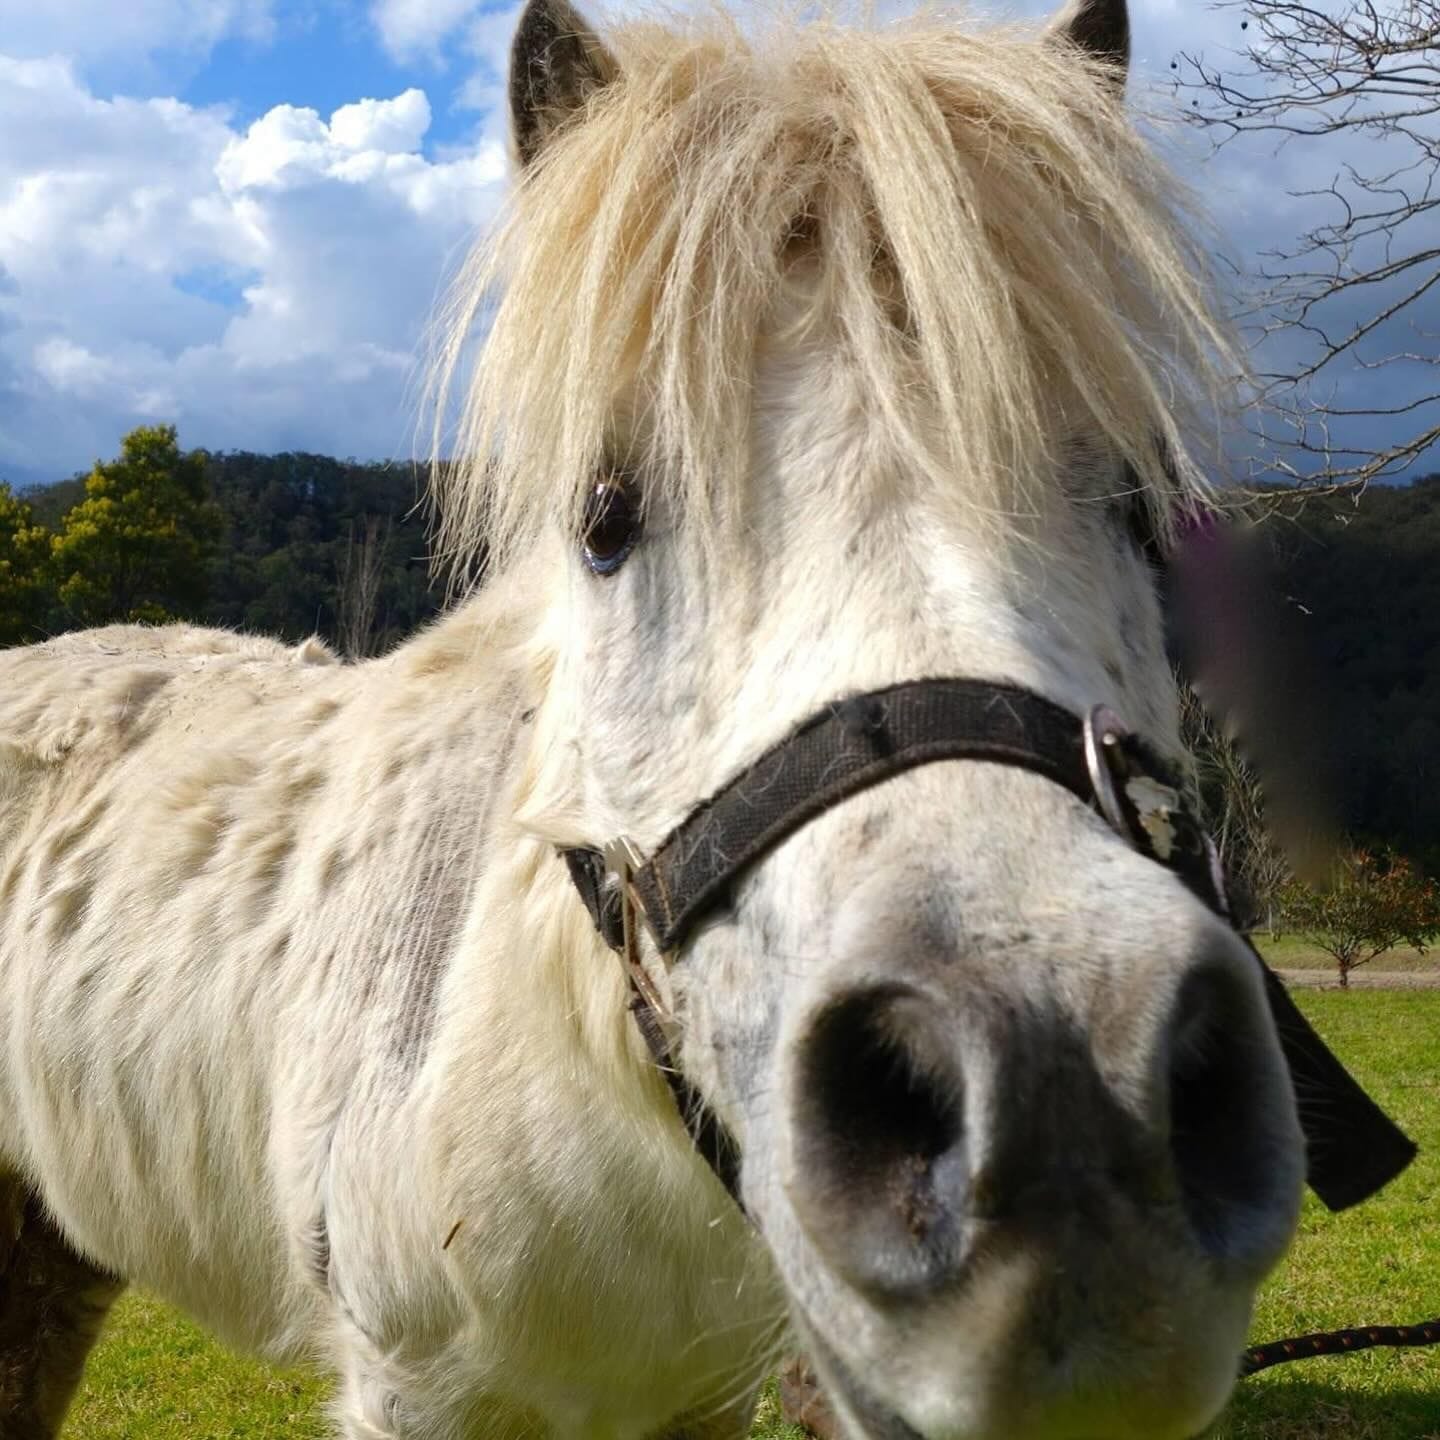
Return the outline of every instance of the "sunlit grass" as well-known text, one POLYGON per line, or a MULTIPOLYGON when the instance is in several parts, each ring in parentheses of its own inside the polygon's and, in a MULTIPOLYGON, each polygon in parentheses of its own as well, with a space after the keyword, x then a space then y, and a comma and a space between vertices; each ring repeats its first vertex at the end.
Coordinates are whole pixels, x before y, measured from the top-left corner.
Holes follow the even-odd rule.
MULTIPOLYGON (((1300 1235, 1288 1259, 1263 1291, 1254 1327, 1256 1339, 1368 1324, 1411 1323, 1440 1315, 1440 997, 1440 992, 1334 992, 1297 992, 1296 1001, 1381 1104, 1422 1147, 1412 1168, 1378 1197, 1355 1210, 1334 1217, 1308 1195, 1300 1235)), ((1214 1432, 1220 1440, 1440 1440, 1440 1353, 1440 1349, 1371 1352, 1286 1365, 1242 1383, 1229 1417, 1214 1432)))
POLYGON ((316 1376, 277 1370, 230 1354, 188 1321, 150 1297, 130 1293, 117 1304, 102 1340, 91 1356, 82 1389, 63 1432, 63 1440, 252 1440, 316 1440, 330 1435, 325 1413, 326 1385, 316 1376))

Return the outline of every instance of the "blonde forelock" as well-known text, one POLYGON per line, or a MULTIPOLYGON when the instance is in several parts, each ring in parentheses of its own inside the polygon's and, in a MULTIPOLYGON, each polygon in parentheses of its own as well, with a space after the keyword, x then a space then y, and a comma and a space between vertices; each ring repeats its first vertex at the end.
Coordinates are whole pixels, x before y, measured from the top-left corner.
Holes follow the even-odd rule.
POLYGON ((812 247, 833 330, 873 397, 873 415, 905 462, 970 503, 1004 513, 1043 503, 1035 477, 1053 475, 1056 404, 1128 462, 1162 529, 1180 501, 1204 499, 1207 489, 1189 449, 1197 421, 1210 414, 1233 362, 1184 195, 1135 130, 1107 75, 1071 48, 1020 27, 978 29, 934 10, 895 25, 848 28, 830 19, 774 19, 746 30, 725 15, 621 21, 601 34, 621 74, 565 126, 518 181, 508 212, 468 264, 446 314, 437 374, 442 403, 481 315, 491 320, 465 401, 457 452, 438 495, 442 551, 463 568, 483 548, 502 566, 556 519, 577 528, 588 484, 604 465, 639 463, 671 503, 722 542, 742 490, 756 353, 799 244, 812 247))

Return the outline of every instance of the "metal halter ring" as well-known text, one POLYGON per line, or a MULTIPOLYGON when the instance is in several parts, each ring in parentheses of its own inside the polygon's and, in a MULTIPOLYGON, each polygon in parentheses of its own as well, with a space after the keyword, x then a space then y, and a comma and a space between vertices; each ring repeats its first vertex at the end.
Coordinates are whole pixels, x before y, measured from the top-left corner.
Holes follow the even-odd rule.
POLYGON ((1134 842, 1132 826, 1117 788, 1114 765, 1119 745, 1130 733, 1114 711, 1104 704, 1098 704, 1089 711, 1083 722, 1083 738, 1085 761, 1094 796, 1102 814, 1117 832, 1134 842))
POLYGON ((623 924, 621 960, 635 990, 643 999, 667 1034, 672 1021, 669 1007, 645 966, 639 950, 639 920, 642 909, 634 889, 633 878, 644 862, 642 855, 626 837, 617 837, 604 847, 602 853, 607 875, 613 878, 617 888, 623 924))

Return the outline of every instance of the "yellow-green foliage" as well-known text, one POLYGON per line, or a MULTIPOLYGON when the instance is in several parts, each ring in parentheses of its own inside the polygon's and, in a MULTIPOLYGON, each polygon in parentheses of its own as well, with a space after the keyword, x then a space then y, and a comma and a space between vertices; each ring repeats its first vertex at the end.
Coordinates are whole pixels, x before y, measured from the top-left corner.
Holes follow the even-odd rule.
POLYGON ((46 608, 49 582, 50 537, 48 532, 34 521, 31 507, 16 496, 6 483, 0 481, 0 645, 14 644, 39 638, 38 628, 46 608))
POLYGON ((64 514, 61 531, 51 539, 58 599, 71 623, 92 624, 129 620, 155 622, 186 612, 204 597, 207 557, 220 531, 220 514, 210 499, 203 452, 180 453, 175 426, 138 427, 123 438, 120 458, 108 463, 98 462, 85 482, 86 498, 64 514))
POLYGON ((1317 891, 1293 882, 1280 893, 1284 924, 1336 959, 1341 986, 1348 986, 1350 972, 1401 944, 1424 951, 1428 937, 1440 924, 1440 892, 1434 882, 1421 875, 1401 856, 1357 849, 1337 861, 1328 887, 1317 891))

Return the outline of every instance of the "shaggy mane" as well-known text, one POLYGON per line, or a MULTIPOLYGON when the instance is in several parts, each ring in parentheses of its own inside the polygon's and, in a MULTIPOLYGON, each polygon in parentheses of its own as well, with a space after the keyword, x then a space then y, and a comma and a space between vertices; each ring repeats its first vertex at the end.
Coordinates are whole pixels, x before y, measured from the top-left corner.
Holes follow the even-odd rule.
POLYGON ((464 406, 455 453, 438 488, 441 551, 463 568, 484 547, 501 567, 557 518, 577 528, 585 490, 605 465, 637 465, 711 541, 725 532, 743 476, 755 350, 800 251, 819 266, 818 304, 874 399, 874 417, 906 464, 1000 516, 1044 503, 1035 478, 1054 489, 1057 403, 1069 434, 1101 433, 1130 465, 1162 531, 1178 500, 1204 498, 1208 490, 1186 442, 1223 390, 1233 351, 1212 309, 1206 268, 1184 195, 1133 129, 1110 78, 1076 50, 1029 27, 973 28, 951 13, 930 12, 894 25, 848 28, 832 20, 771 20, 753 34, 721 15, 620 21, 600 33, 621 71, 520 175, 508 211, 466 266, 443 320, 435 412, 441 416, 479 319, 491 319, 464 406))

